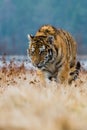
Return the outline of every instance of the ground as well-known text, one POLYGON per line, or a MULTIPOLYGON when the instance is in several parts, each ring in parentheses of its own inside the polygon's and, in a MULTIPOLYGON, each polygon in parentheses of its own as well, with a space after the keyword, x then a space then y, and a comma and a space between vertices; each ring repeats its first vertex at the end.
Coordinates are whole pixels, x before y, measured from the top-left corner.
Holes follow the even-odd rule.
POLYGON ((0 129, 5 130, 87 130, 87 73, 83 68, 80 72, 78 80, 77 80, 70 85, 64 86, 66 85, 61 85, 57 83, 54 81, 47 81, 45 87, 42 83, 40 77, 37 72, 37 71, 31 68, 32 69, 28 69, 24 66, 24 62, 18 66, 17 66, 12 60, 8 66, 6 62, 3 58, 4 65, 0 68, 0 129))

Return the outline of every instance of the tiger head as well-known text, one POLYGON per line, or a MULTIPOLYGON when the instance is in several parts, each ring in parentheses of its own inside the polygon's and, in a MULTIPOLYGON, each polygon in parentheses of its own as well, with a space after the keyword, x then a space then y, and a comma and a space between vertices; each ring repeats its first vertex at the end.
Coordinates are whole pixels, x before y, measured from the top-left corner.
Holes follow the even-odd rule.
POLYGON ((28 54, 33 65, 38 68, 42 70, 50 63, 51 63, 55 60, 56 54, 55 48, 54 47, 54 43, 53 45, 54 41, 54 37, 52 36, 34 36, 28 35, 28 38, 30 42, 29 43, 28 54))

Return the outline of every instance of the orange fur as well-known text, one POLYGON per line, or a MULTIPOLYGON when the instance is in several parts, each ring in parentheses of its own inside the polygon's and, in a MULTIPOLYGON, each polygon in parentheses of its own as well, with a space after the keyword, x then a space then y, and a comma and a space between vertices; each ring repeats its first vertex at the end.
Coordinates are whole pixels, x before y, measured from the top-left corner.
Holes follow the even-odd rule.
POLYGON ((72 36, 67 32, 61 29, 57 29, 54 27, 50 25, 44 25, 38 30, 35 36, 30 36, 30 42, 28 50, 28 54, 30 57, 32 64, 37 67, 40 68, 44 75, 50 79, 54 78, 57 82, 62 83, 71 83, 74 78, 75 78, 76 72, 76 52, 77 54, 76 47, 76 43, 72 36), (48 61, 45 61, 45 57, 48 56, 49 53, 48 61))

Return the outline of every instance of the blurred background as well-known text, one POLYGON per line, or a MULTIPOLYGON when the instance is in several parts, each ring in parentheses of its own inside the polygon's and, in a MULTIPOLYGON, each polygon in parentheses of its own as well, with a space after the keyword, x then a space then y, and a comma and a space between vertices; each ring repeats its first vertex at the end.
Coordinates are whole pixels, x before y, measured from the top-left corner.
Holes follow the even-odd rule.
POLYGON ((38 28, 44 24, 50 24, 58 28, 60 28, 65 29, 65 30, 70 32, 76 40, 78 44, 78 54, 87 54, 87 0, 0 0, 0 55, 4 54, 5 53, 8 55, 26 55, 26 50, 28 47, 28 43, 27 34, 31 34, 34 35, 38 29, 38 28))

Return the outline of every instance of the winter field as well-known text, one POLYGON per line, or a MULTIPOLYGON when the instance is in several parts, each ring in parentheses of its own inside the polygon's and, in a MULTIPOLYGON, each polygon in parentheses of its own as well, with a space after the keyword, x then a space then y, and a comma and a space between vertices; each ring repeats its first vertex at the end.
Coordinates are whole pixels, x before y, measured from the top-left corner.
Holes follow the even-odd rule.
POLYGON ((87 56, 82 56, 78 57, 81 63, 82 67, 79 76, 79 78, 69 86, 61 85, 57 83, 54 81, 46 81, 46 83, 45 84, 42 80, 42 76, 40 72, 34 68, 27 58, 26 56, 1 56, 0 59, 0 130, 87 130, 87 56))

